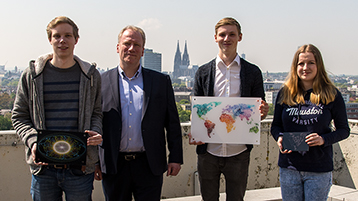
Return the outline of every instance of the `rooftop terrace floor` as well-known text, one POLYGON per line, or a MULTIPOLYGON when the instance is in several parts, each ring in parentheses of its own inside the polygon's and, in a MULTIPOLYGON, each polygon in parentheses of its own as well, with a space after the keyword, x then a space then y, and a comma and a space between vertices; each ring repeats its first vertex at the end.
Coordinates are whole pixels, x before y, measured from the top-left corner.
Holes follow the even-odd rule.
MULTIPOLYGON (((273 188, 258 189, 252 190, 247 190, 245 196, 245 201, 279 201, 283 200, 281 198, 280 187, 277 187, 273 188)), ((329 198, 328 201, 357 201, 358 199, 358 190, 356 189, 349 188, 336 185, 333 185, 329 194, 329 198)), ((199 195, 197 196, 193 196, 183 197, 177 198, 163 199, 163 201, 201 201, 201 196, 199 195)), ((225 201, 226 197, 225 193, 221 193, 220 196, 219 200, 221 201, 225 201)))

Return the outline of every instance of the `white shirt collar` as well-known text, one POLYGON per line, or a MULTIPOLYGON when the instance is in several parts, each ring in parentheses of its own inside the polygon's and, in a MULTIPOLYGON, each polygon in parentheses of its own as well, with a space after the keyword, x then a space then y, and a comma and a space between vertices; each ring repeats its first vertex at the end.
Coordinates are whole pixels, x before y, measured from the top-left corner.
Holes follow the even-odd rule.
MULTIPOLYGON (((236 55, 235 59, 226 67, 230 67, 235 61, 239 67, 240 65, 240 58, 239 54, 236 54, 236 55)), ((218 67, 220 63, 226 66, 222 59, 221 59, 219 55, 217 55, 216 60, 216 66, 218 67)))

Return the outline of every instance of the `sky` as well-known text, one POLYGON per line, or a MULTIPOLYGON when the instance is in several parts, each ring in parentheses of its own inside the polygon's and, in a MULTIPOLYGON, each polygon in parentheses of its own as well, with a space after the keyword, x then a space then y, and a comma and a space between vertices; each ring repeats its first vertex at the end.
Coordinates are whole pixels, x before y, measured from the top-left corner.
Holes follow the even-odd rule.
POLYGON ((214 27, 219 20, 225 17, 233 17, 241 24, 243 37, 237 48, 239 54, 245 53, 247 60, 259 66, 263 72, 288 72, 295 52, 299 46, 311 43, 319 48, 323 56, 326 69, 332 75, 358 75, 357 59, 358 51, 358 0, 303 0, 299 1, 279 0, 228 0, 224 1, 204 0, 133 0, 129 1, 85 0, 62 0, 58 1, 44 0, 0 0, 0 65, 5 65, 5 70, 13 70, 16 65, 20 69, 25 69, 30 61, 45 53, 52 52, 52 48, 47 38, 46 31, 47 24, 54 18, 62 15, 71 18, 79 28, 80 39, 75 48, 75 54, 85 60, 97 63, 98 68, 105 69, 112 68, 118 65, 119 58, 116 52, 117 36, 121 29, 128 25, 135 25, 140 27, 145 31, 147 39, 145 47, 162 54, 162 71, 173 71, 174 57, 178 41, 182 53, 186 41, 191 65, 202 65, 216 57, 218 53, 218 47, 214 40, 214 27))

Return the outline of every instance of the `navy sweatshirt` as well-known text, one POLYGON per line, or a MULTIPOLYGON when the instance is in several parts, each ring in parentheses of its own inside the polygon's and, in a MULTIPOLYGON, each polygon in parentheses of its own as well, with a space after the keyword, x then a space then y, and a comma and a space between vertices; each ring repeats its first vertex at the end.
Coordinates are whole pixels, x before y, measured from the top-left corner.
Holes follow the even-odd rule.
MULTIPOLYGON (((300 104, 292 106, 289 106, 285 104, 279 104, 276 102, 273 121, 271 129, 271 133, 275 140, 284 132, 301 132, 318 133, 324 140, 324 145, 309 147, 309 151, 305 152, 299 152, 295 151, 289 154, 284 154, 280 153, 279 158, 278 165, 283 168, 288 168, 300 171, 315 172, 328 172, 333 170, 333 155, 332 144, 340 141, 348 137, 350 132, 347 119, 345 104, 341 94, 338 90, 334 101, 326 105, 322 104, 317 105, 310 102, 310 95, 312 92, 312 88, 306 92, 305 98, 305 104, 300 104), (331 120, 334 120, 335 130, 333 131, 330 126, 331 120)), ((282 88, 278 94, 278 98, 282 92, 282 88)))

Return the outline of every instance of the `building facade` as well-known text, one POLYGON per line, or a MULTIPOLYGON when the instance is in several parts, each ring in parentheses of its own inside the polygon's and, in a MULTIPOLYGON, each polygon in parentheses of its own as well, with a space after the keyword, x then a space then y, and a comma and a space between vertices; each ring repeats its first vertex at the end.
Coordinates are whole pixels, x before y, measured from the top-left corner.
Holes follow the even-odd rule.
POLYGON ((143 56, 140 61, 141 65, 146 68, 154 70, 160 72, 162 71, 162 54, 160 53, 153 52, 153 50, 151 49, 145 49, 144 52, 143 56))
POLYGON ((267 103, 271 104, 275 104, 276 102, 277 97, 278 93, 277 89, 276 91, 265 91, 265 98, 267 103))
POLYGON ((358 119, 358 103, 347 103, 346 106, 346 108, 348 119, 358 119))

